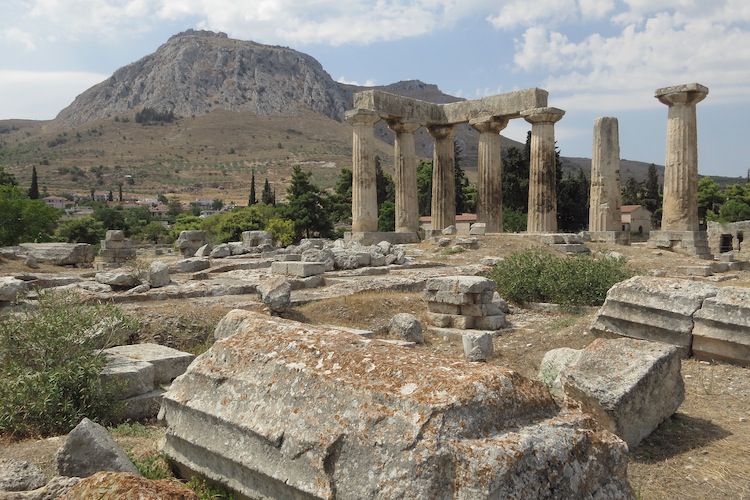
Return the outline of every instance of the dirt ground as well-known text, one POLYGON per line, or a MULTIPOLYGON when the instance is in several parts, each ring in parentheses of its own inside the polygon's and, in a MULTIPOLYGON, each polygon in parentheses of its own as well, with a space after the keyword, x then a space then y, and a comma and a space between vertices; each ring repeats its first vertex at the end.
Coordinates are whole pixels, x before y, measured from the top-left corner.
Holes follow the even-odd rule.
MULTIPOLYGON (((685 401, 675 415, 665 421, 655 432, 636 448, 630 451, 629 479, 639 498, 648 499, 686 498, 746 498, 750 497, 750 380, 748 368, 689 359, 683 361, 682 371, 686 389, 685 401)), ((542 357, 548 350, 559 347, 583 348, 594 339, 588 329, 596 310, 577 313, 535 311, 512 305, 508 328, 501 330, 495 340, 495 356, 487 362, 495 365, 513 368, 530 377, 536 376, 542 357)), ((426 306, 419 293, 365 292, 356 295, 326 299, 296 307, 285 315, 292 319, 318 324, 335 324, 375 330, 376 336, 387 337, 387 322, 397 312, 409 312, 425 320, 426 306)), ((178 343, 187 334, 200 350, 210 344, 213 326, 230 307, 253 307, 249 305, 214 303, 199 310, 190 304, 138 303, 138 311, 146 320, 142 339, 178 343)), ((510 235, 483 239, 479 250, 451 253, 429 241, 410 247, 409 253, 423 260, 448 265, 476 264, 484 256, 504 257, 513 251, 533 245, 528 239, 510 235)), ((613 245, 589 244, 594 252, 616 251, 624 255, 631 265, 645 275, 657 270, 669 276, 675 276, 679 266, 705 263, 666 252, 646 249, 644 245, 617 247, 613 245)), ((0 458, 17 458, 40 464, 49 475, 54 472, 53 456, 65 437, 15 442, 0 436, 0 458)), ((147 435, 116 438, 132 453, 140 456, 156 453, 156 443, 163 431, 151 422, 147 435)), ((425 344, 416 348, 435 350, 450 356, 462 357, 461 342, 427 329, 425 344)), ((722 286, 750 286, 750 271, 723 273, 721 282, 716 277, 700 278, 722 286)), ((0 263, 0 274, 16 273, 0 263)))

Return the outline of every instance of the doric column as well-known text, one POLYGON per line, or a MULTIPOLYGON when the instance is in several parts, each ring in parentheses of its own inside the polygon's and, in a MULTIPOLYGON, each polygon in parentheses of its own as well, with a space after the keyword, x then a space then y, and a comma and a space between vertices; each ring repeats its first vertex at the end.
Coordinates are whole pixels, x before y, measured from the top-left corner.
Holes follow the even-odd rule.
POLYGON ((455 170, 454 143, 455 129, 453 125, 433 125, 428 128, 430 135, 435 139, 432 178, 431 225, 432 230, 440 230, 455 224, 455 170))
POLYGON ((419 128, 420 124, 410 123, 405 123, 399 119, 397 120, 388 120, 388 126, 396 133, 395 146, 395 209, 396 213, 395 228, 396 232, 417 232, 419 228, 419 215, 418 194, 416 177, 417 159, 413 132, 419 128))
POLYGON ((502 211, 502 167, 500 133, 508 124, 508 119, 498 118, 484 118, 470 121, 471 126, 480 132, 478 145, 477 220, 486 224, 486 233, 502 232, 503 228, 502 211))
POLYGON ((530 165, 527 232, 557 232, 556 171, 556 161, 554 131, 554 123, 560 120, 564 114, 563 110, 550 107, 543 107, 524 111, 520 114, 532 125, 530 152, 530 165))
POLYGON ((590 193, 589 232, 617 231, 621 230, 621 222, 620 207, 621 203, 620 180, 620 157, 618 119, 613 117, 601 117, 595 119, 594 125, 590 193))
POLYGON ((708 95, 708 88, 696 83, 690 84, 657 89, 654 96, 661 102, 669 106, 668 115, 662 224, 661 231, 697 231, 699 227, 697 205, 698 163, 696 105, 708 95))
POLYGON ((353 180, 352 191, 352 232, 372 232, 377 231, 378 223, 377 193, 376 186, 376 169, 374 149, 374 125, 381 117, 373 111, 359 109, 347 111, 346 118, 353 126, 353 142, 352 165, 353 180))

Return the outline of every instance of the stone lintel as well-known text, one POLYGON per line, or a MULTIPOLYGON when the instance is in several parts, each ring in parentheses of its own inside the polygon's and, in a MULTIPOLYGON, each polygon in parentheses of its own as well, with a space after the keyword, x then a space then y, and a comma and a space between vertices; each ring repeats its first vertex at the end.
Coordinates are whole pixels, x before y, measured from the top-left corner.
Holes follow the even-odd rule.
POLYGON ((673 94, 688 92, 700 93, 706 95, 709 93, 709 89, 701 84, 695 83, 688 83, 690 84, 685 84, 666 87, 657 89, 655 92, 655 97, 658 98, 668 95, 673 94))
POLYGON ((424 125, 455 124, 485 117, 504 118, 518 118, 522 111, 534 108, 544 108, 547 104, 548 92, 538 88, 531 88, 512 92, 485 97, 481 99, 442 104, 437 104, 372 89, 356 93, 353 100, 354 108, 374 111, 386 120, 400 118, 404 121, 424 125))
POLYGON ((366 124, 373 124, 380 120, 380 116, 376 113, 368 109, 356 108, 358 109, 354 109, 346 111, 345 116, 346 120, 355 125, 359 123, 366 124))

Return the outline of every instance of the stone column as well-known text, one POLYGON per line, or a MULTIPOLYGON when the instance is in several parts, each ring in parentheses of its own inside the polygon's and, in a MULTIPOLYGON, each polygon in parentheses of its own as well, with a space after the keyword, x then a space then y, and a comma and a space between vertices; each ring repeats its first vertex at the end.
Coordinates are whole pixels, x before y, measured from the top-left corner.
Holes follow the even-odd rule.
POLYGON ((441 230, 455 224, 455 171, 454 142, 455 130, 454 125, 435 125, 428 127, 430 135, 435 139, 432 178, 431 223, 431 230, 441 230))
POLYGON ((480 132, 478 147, 478 177, 477 220, 486 224, 486 233, 502 232, 503 228, 502 211, 502 167, 500 133, 508 124, 508 119, 500 118, 485 118, 470 121, 471 126, 480 132))
POLYGON ((353 142, 352 165, 353 180, 352 191, 352 232, 376 232, 378 225, 378 216, 376 182, 376 170, 374 148, 374 124, 380 120, 380 116, 372 111, 360 109, 346 111, 346 118, 353 126, 353 142))
POLYGON ((620 158, 618 120, 613 117, 601 117, 595 119, 594 125, 590 193, 589 232, 621 231, 621 218, 620 209, 621 203, 620 180, 620 158))
POLYGON ((417 159, 413 132, 419 128, 420 124, 406 123, 400 120, 388 120, 388 126, 396 133, 395 146, 395 209, 396 213, 395 228, 396 232, 419 232, 419 215, 418 194, 416 177, 417 165, 417 159))
POLYGON ((564 114, 563 110, 551 107, 543 107, 524 111, 520 114, 532 125, 530 152, 530 165, 527 232, 531 233, 542 232, 557 232, 556 173, 556 161, 554 131, 554 123, 560 120, 564 114))
POLYGON ((698 163, 696 105, 708 95, 708 88, 696 83, 657 89, 655 95, 659 101, 669 106, 667 128, 666 158, 665 162, 663 210, 661 231, 698 231, 699 227, 697 205, 698 163))

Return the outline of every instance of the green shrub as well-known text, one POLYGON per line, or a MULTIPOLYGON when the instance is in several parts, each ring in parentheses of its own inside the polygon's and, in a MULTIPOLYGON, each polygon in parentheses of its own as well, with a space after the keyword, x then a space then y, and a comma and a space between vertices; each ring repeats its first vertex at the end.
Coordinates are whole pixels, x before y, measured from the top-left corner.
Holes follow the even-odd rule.
POLYGON ((194 491, 201 500, 211 500, 218 499, 231 500, 235 497, 229 492, 220 486, 215 484, 210 483, 204 479, 201 479, 197 477, 192 477, 186 484, 186 486, 194 491))
POLYGON ((84 305, 75 294, 40 292, 38 307, 13 315, 6 314, 0 317, 0 433, 16 436, 49 435, 68 432, 85 416, 93 420, 106 423, 118 409, 118 394, 121 388, 100 379, 100 373, 106 362, 101 350, 121 341, 134 324, 112 305, 84 305))
POLYGON ((131 461, 135 466, 143 478, 154 480, 160 480, 175 477, 171 470, 167 456, 163 454, 151 454, 139 458, 139 457, 130 456, 131 461))
POLYGON ((498 293, 505 298, 517 302, 551 302, 570 307, 581 306, 596 306, 603 304, 607 292, 613 285, 634 275, 623 259, 595 258, 588 255, 578 255, 567 257, 557 256, 540 248, 514 253, 492 269, 488 276, 496 282, 498 293))

